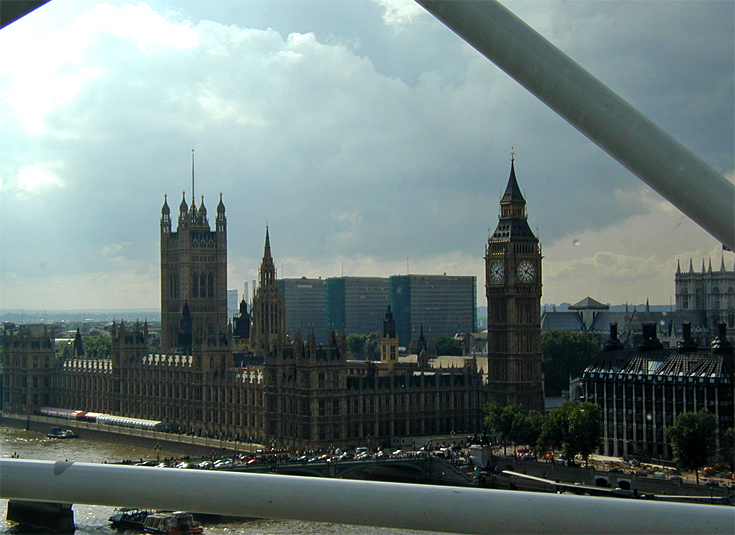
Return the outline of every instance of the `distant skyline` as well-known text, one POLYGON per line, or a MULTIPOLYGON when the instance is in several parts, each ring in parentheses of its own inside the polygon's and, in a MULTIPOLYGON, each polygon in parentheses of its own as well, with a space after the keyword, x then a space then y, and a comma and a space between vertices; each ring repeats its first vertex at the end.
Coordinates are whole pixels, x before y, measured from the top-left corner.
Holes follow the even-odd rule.
MULTIPOLYGON (((196 151, 196 200, 202 195, 211 216, 222 191, 228 219, 229 266, 228 287, 239 289, 257 277, 267 223, 279 277, 383 276, 407 273, 477 276, 479 305, 484 305, 484 246, 497 221, 499 199, 507 182, 513 146, 518 182, 527 200, 530 226, 539 233, 544 254, 542 303, 576 302, 588 295, 601 302, 667 304, 673 300, 676 263, 699 270, 703 262, 734 269, 735 256, 495 67, 411 0, 249 0, 205 3, 191 0, 152 0, 145 2, 54 0, 0 31, 0 72, 0 308, 31 310, 151 309, 160 307, 159 219, 165 193, 174 213, 184 191, 191 202, 191 149, 196 151)), ((731 181, 735 181, 735 3, 730 0, 660 2, 637 0, 624 1, 505 1, 503 4, 731 181)))

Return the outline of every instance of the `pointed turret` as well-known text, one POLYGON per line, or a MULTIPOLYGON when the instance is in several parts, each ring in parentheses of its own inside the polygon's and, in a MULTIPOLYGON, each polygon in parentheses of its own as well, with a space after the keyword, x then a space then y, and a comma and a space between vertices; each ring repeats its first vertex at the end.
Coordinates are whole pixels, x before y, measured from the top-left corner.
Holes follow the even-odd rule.
POLYGON ((694 273, 693 266, 693 262, 692 258, 690 258, 689 269, 689 273, 692 274, 694 273))
POLYGON ((196 223, 198 218, 198 210, 195 203, 195 199, 193 196, 191 205, 189 209, 189 216, 190 220, 192 223, 196 223))
POLYGON ((179 208, 180 214, 180 216, 184 216, 188 211, 188 206, 185 199, 185 191, 182 191, 182 200, 179 208))
POLYGON ((709 258, 708 261, 708 267, 707 272, 710 273, 712 272, 712 265, 711 258, 709 258))
POLYGON ((513 202, 522 203, 525 207, 525 200, 518 185, 514 168, 514 159, 511 159, 511 167, 509 180, 504 194, 501 200, 501 203, 508 202, 513 202))
POLYGON ((723 273, 726 271, 725 265, 724 262, 724 255, 721 256, 721 261, 720 272, 723 273))
POLYGON ((677 261, 677 265, 676 274, 679 275, 681 274, 680 262, 678 258, 677 261))
POLYGON ((201 195, 201 202, 199 210, 199 213, 200 217, 205 218, 207 214, 207 210, 204 203, 204 195, 201 195))
POLYGON ((391 308, 390 303, 387 309, 383 323, 383 337, 388 338, 396 338, 395 322, 391 308))
POLYGON ((79 327, 77 329, 73 343, 73 355, 79 357, 83 357, 84 355, 83 341, 80 332, 79 327))
POLYGON ((527 222, 526 202, 522 194, 518 184, 514 167, 514 158, 512 158, 510 174, 508 182, 503 196, 500 202, 500 215, 498 225, 490 241, 505 241, 517 238, 525 238, 536 239, 527 222))
POLYGON ((266 228, 266 233, 264 251, 263 259, 262 259, 260 271, 260 286, 267 286, 275 283, 276 275, 276 271, 272 256, 271 255, 271 250, 268 225, 266 228))
POLYGON ((261 264, 259 273, 260 283, 253 301, 252 311, 251 348, 256 355, 267 358, 278 358, 280 348, 285 342, 285 315, 282 295, 276 284, 276 269, 271 253, 269 230, 267 225, 263 258, 261 264))
POLYGON ((167 196, 168 195, 164 194, 164 203, 161 210, 161 233, 171 233, 171 228, 170 209, 167 203, 167 196))
POLYGON ((183 230, 188 227, 188 220, 189 208, 187 203, 185 199, 185 191, 182 191, 182 200, 179 207, 179 211, 178 230, 183 230))
POLYGON ((217 207, 216 230, 218 232, 224 232, 226 229, 226 225, 225 208, 222 197, 222 192, 220 192, 220 197, 219 202, 217 207))

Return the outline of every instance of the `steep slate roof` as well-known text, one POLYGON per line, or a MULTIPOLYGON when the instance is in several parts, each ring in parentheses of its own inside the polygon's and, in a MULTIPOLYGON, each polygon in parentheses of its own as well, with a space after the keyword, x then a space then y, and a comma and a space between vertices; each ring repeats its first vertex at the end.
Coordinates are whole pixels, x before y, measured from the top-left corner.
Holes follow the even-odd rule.
POLYGON ((574 304, 567 307, 571 310, 589 309, 600 310, 609 310, 609 305, 603 304, 588 296, 577 303, 574 304))
POLYGON ((673 332, 680 332, 682 323, 688 322, 692 324, 692 329, 704 328, 704 315, 702 312, 692 311, 651 312, 636 310, 632 315, 630 322, 632 329, 637 332, 641 330, 641 326, 645 323, 656 323, 661 329, 666 325, 670 325, 673 332))
POLYGON ((510 174, 509 181, 503 196, 500 202, 509 202, 513 201, 517 202, 521 202, 525 204, 525 200, 518 185, 514 168, 514 162, 515 161, 511 160, 511 169, 510 174))
POLYGON ((603 333, 609 333, 611 323, 614 323, 618 325, 618 332, 622 333, 626 331, 629 325, 630 320, 633 314, 632 312, 620 312, 602 311, 597 313, 593 322, 589 329, 590 332, 603 333))
POLYGON ((595 373, 645 374, 647 375, 685 377, 709 377, 713 376, 733 378, 733 355, 715 354, 708 350, 699 350, 688 353, 680 353, 676 348, 651 351, 626 350, 607 352, 602 352, 596 361, 585 369, 584 374, 595 373))
POLYGON ((542 314, 541 323, 541 331, 561 330, 576 331, 584 331, 584 327, 580 315, 575 312, 549 312, 547 311, 542 314))

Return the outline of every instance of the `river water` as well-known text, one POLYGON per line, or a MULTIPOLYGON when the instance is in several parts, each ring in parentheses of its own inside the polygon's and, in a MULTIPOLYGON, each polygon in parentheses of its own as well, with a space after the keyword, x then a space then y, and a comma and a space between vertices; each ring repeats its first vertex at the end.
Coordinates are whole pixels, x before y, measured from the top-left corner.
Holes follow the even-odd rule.
MULTIPOLYGON (((125 459, 157 459, 156 450, 99 440, 80 438, 68 440, 49 439, 41 433, 0 426, 0 457, 7 458, 16 455, 25 459, 90 462, 118 462, 125 459)), ((296 521, 284 520, 264 520, 203 523, 205 535, 375 535, 432 535, 428 532, 296 521)), ((114 508, 103 506, 73 505, 77 535, 109 535, 122 533, 111 528, 108 519, 114 508)), ((0 534, 22 534, 18 526, 6 521, 7 500, 0 500, 0 534)), ((181 456, 179 454, 162 449, 159 454, 161 458, 181 456)))

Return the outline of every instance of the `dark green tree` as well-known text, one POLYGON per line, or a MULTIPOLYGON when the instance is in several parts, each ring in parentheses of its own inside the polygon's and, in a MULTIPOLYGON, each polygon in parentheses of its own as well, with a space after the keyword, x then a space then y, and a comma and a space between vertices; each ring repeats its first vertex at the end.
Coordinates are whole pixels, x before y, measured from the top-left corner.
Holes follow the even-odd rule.
POLYGON ((484 409, 485 415, 484 422, 490 434, 500 436, 503 446, 504 454, 506 453, 507 443, 512 434, 513 422, 516 414, 521 412, 520 407, 515 405, 503 407, 498 402, 493 402, 486 405, 484 409))
POLYGON ((56 347, 56 358, 61 359, 71 358, 73 350, 73 343, 70 341, 60 341, 56 347))
POLYGON ((379 336, 378 332, 372 332, 367 335, 365 346, 365 351, 367 358, 371 358, 375 356, 379 353, 379 336))
POLYGON ((545 419, 538 442, 538 449, 552 449, 560 451, 564 459, 571 463, 577 454, 581 455, 586 464, 589 456, 599 447, 602 434, 602 410, 600 406, 592 403, 581 403, 565 402, 557 409, 551 412, 545 419))
POLYGON ((463 355, 463 343, 449 336, 436 336, 432 341, 435 347, 436 354, 440 356, 442 355, 459 356, 463 355))
POLYGON ((83 340, 85 357, 95 359, 110 358, 112 348, 111 337, 109 334, 100 334, 98 335, 92 335, 84 337, 83 340))
POLYGON ((347 336, 348 350, 355 356, 361 356, 368 359, 372 357, 378 352, 379 344, 379 337, 377 332, 372 332, 368 334, 351 334, 347 336))
POLYGON ((730 464, 731 470, 735 470, 735 428, 732 427, 721 432, 720 437, 720 449, 723 459, 730 464))
POLYGON ((537 411, 525 412, 520 405, 513 405, 502 407, 496 402, 486 404, 484 422, 489 432, 501 438, 505 455, 508 442, 534 446, 541 432, 544 416, 537 411))
POLYGON ((541 336, 542 368, 544 374, 546 396, 559 396, 563 390, 567 390, 569 383, 569 377, 579 377, 584 369, 593 362, 599 351, 599 344, 583 333, 559 330, 543 332, 541 336))
POLYGON ((536 452, 536 446, 542 431, 545 415, 538 411, 530 411, 528 412, 519 414, 514 419, 511 431, 510 440, 518 444, 530 445, 536 452))
POLYGON ((681 415, 677 418, 673 425, 667 428, 666 432, 672 447, 675 461, 680 468, 687 470, 694 470, 698 484, 699 480, 699 468, 703 467, 715 453, 717 429, 717 419, 715 415, 708 412, 704 408, 697 412, 688 412, 681 415))
MULTIPOLYGON (((112 347, 111 336, 106 333, 102 334, 85 336, 83 338, 84 358, 97 359, 110 358, 112 347)), ((56 356, 61 359, 72 358, 74 355, 74 345, 73 341, 61 341, 56 348, 56 356)))
POLYGON ((351 353, 356 356, 359 355, 363 355, 367 336, 366 335, 350 334, 347 337, 348 348, 351 353))

